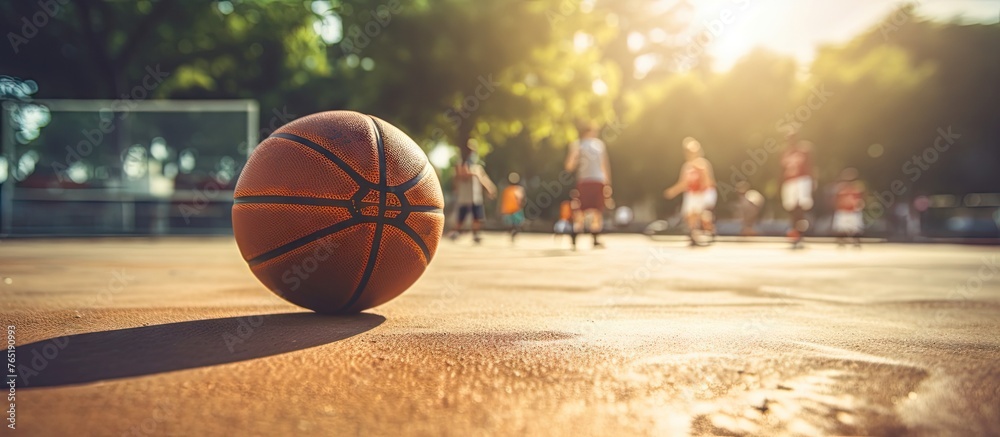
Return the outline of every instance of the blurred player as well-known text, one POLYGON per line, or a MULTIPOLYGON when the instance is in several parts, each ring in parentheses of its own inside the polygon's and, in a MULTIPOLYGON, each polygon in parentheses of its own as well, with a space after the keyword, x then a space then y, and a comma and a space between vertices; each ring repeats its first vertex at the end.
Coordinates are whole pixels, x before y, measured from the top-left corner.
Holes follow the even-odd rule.
POLYGON ((688 137, 683 140, 686 160, 681 168, 678 182, 664 191, 665 198, 671 199, 683 192, 684 194, 681 212, 689 228, 692 245, 700 245, 699 233, 714 236, 715 231, 713 209, 717 200, 716 182, 712 165, 703 155, 703 150, 699 142, 693 138, 688 137))
POLYGON ((793 133, 787 136, 788 143, 780 161, 783 169, 781 195, 783 208, 790 213, 791 221, 791 228, 788 235, 792 242, 794 248, 801 247, 801 240, 810 226, 805 214, 814 206, 813 195, 817 181, 812 157, 813 147, 812 143, 803 140, 799 140, 797 135, 793 133))
POLYGON ((456 202, 458 206, 456 227, 449 235, 449 239, 456 240, 462 232, 462 227, 467 216, 471 215, 473 239, 476 244, 481 242, 480 230, 485 216, 483 193, 484 188, 490 199, 496 198, 496 187, 478 162, 478 156, 475 152, 477 141, 470 139, 463 153, 464 159, 456 170, 456 175, 454 179, 454 186, 456 202))
POLYGON ((863 230, 863 213, 864 203, 863 199, 864 187, 858 179, 858 171, 853 168, 847 168, 842 171, 835 189, 835 210, 833 218, 833 229, 837 238, 838 246, 843 246, 852 240, 855 247, 860 247, 860 236, 863 230))
POLYGON ((573 251, 576 249, 576 236, 582 229, 582 212, 580 211, 579 192, 576 188, 570 190, 569 194, 570 198, 560 203, 560 216, 554 227, 555 235, 570 234, 573 251))
POLYGON ((511 242, 513 242, 525 219, 523 208, 525 204, 526 197, 524 187, 520 185, 520 176, 515 172, 511 172, 508 176, 508 186, 504 188, 500 197, 500 211, 505 225, 510 226, 511 242))
POLYGON ((622 229, 626 228, 631 225, 634 219, 634 212, 630 207, 626 206, 621 206, 616 208, 614 212, 614 223, 616 227, 622 229))
MULTIPOLYGON (((590 123, 580 129, 581 139, 570 145, 569 152, 565 162, 565 171, 570 172, 575 172, 577 176, 577 188, 579 192, 579 200, 584 222, 589 222, 589 230, 593 237, 593 247, 598 248, 604 247, 597 239, 603 228, 603 213, 606 206, 606 200, 611 194, 611 176, 607 150, 604 142, 597 138, 600 129, 596 123, 590 123)), ((575 249, 575 232, 572 236, 575 249)))
POLYGON ((735 185, 739 196, 737 203, 737 210, 741 220, 741 236, 752 236, 756 235, 755 226, 764 202, 764 196, 756 190, 751 189, 750 184, 746 181, 741 181, 735 185))

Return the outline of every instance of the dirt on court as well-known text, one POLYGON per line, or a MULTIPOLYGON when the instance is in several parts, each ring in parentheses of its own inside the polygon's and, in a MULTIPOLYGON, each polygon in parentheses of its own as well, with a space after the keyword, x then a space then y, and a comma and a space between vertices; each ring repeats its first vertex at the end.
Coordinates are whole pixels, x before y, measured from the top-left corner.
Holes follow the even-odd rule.
MULTIPOLYGON (((794 252, 777 243, 723 243, 693 250, 676 241, 653 241, 640 236, 609 236, 604 250, 592 251, 586 241, 577 253, 550 236, 524 235, 515 247, 503 235, 491 234, 479 248, 467 240, 444 242, 426 274, 400 298, 354 317, 326 317, 299 310, 263 288, 248 270, 231 238, 54 240, 0 240, 0 320, 15 327, 17 350, 16 424, 20 435, 443 435, 466 436, 489 435, 997 435, 1000 431, 1000 274, 996 248, 935 245, 870 245, 858 250, 819 244, 794 252)), ((319 268, 337 268, 334 256, 319 268)))

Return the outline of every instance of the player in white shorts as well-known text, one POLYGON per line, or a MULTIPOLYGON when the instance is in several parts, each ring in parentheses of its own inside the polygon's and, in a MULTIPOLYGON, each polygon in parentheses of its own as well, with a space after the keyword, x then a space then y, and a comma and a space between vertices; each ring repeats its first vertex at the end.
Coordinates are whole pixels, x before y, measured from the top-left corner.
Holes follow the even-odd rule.
POLYGON ((790 213, 791 221, 791 228, 787 235, 792 239, 793 246, 798 247, 804 234, 810 227, 805 213, 813 208, 813 193, 817 184, 812 158, 812 143, 798 139, 796 134, 789 134, 788 139, 788 144, 781 159, 781 163, 783 171, 783 180, 781 192, 783 207, 790 213))
POLYGON ((860 247, 860 238, 864 229, 863 214, 864 202, 863 198, 864 186, 858 179, 858 171, 853 167, 842 170, 839 181, 835 187, 835 210, 833 218, 833 230, 837 238, 837 245, 841 246, 852 241, 855 247, 860 247))
POLYGON ((717 201, 716 181, 711 163, 703 157, 703 150, 699 142, 689 137, 683 141, 687 161, 682 165, 678 182, 664 191, 665 198, 673 198, 682 192, 684 193, 681 212, 687 223, 691 232, 690 236, 692 245, 699 245, 698 233, 702 233, 714 236, 715 232, 713 211, 717 201))

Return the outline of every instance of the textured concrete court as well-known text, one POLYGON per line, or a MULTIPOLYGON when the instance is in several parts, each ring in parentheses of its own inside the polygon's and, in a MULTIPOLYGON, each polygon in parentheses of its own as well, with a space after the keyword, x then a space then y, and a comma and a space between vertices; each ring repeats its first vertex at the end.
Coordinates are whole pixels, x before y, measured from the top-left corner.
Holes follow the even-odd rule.
POLYGON ((1000 270, 997 248, 872 244, 856 251, 819 243, 797 252, 777 243, 725 243, 693 250, 676 241, 653 241, 640 236, 610 236, 605 250, 592 251, 586 241, 577 253, 549 236, 527 235, 513 247, 498 233, 476 248, 469 241, 443 242, 427 273, 402 297, 355 317, 324 317, 301 311, 268 292, 253 278, 230 238, 176 239, 0 240, 0 319, 16 327, 17 359, 29 382, 17 388, 17 427, 21 435, 557 435, 994 435, 1000 431, 1000 270))

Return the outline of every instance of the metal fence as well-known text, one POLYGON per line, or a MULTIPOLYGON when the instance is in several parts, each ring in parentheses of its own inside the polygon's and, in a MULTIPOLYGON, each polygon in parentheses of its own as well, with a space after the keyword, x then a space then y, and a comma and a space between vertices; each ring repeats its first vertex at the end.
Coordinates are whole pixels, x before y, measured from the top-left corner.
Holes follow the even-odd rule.
POLYGON ((257 103, 251 100, 208 101, 161 101, 39 100, 27 102, 3 102, 0 166, 0 236, 47 235, 192 234, 232 232, 230 219, 233 190, 237 177, 258 137, 259 111, 257 103))

